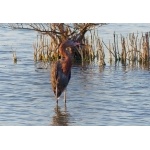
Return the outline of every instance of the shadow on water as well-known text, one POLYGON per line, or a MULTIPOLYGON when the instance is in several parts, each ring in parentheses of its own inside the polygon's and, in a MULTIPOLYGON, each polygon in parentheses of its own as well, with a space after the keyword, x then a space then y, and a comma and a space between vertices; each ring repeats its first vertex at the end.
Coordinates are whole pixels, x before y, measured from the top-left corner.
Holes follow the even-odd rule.
POLYGON ((68 126, 69 124, 69 119, 70 115, 68 111, 67 112, 67 108, 65 104, 63 111, 57 104, 54 109, 55 114, 52 118, 52 123, 49 125, 56 126, 68 126))

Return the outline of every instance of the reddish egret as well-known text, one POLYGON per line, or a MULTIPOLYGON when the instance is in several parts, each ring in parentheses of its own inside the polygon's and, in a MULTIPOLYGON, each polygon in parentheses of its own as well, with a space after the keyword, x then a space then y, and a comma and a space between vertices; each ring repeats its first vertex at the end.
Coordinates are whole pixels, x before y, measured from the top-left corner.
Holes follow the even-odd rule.
POLYGON ((72 62, 70 53, 65 49, 68 47, 74 47, 78 45, 80 45, 80 43, 72 41, 73 40, 67 40, 63 42, 59 47, 59 54, 61 55, 61 59, 56 62, 53 65, 52 63, 51 70, 51 82, 53 91, 57 99, 57 104, 59 98, 62 93, 63 91, 64 93, 64 100, 66 104, 66 88, 68 84, 71 77, 71 70, 72 62))

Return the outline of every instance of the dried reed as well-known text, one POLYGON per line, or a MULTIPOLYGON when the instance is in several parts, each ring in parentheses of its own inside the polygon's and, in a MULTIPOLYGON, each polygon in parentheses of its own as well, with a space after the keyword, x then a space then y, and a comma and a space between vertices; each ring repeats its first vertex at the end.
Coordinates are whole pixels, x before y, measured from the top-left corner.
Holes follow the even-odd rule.
MULTIPOLYGON (((82 41, 84 45, 85 46, 82 46, 77 49, 78 53, 74 54, 74 59, 79 60, 81 60, 82 63, 86 61, 91 63, 96 57, 98 62, 99 62, 100 67, 101 66, 105 65, 105 53, 106 53, 105 49, 107 49, 109 53, 110 62, 111 64, 113 60, 116 62, 120 60, 122 64, 126 65, 127 61, 130 65, 130 63, 138 63, 138 62, 142 64, 147 63, 149 63, 149 58, 150 54, 149 49, 149 42, 150 34, 147 32, 140 37, 139 38, 139 33, 131 33, 127 35, 127 37, 122 36, 124 35, 120 35, 120 39, 119 41, 118 36, 114 31, 113 38, 114 36, 113 43, 110 42, 110 39, 108 45, 104 43, 104 41, 99 37, 98 30, 94 30, 89 32, 89 33, 82 41)), ((36 41, 33 45, 34 51, 34 60, 37 61, 49 62, 50 61, 56 60, 59 58, 58 49, 60 42, 59 40, 55 40, 58 38, 51 38, 50 36, 41 34, 37 36, 37 40, 36 41)))

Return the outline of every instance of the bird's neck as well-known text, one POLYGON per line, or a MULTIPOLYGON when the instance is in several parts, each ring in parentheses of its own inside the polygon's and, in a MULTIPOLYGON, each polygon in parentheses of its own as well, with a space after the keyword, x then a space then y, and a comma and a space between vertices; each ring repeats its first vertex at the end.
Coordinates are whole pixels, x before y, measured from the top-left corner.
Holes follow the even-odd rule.
POLYGON ((67 76, 70 71, 72 64, 71 55, 66 49, 66 47, 60 46, 59 51, 59 52, 61 56, 62 66, 63 71, 67 76))
POLYGON ((66 49, 65 45, 61 45, 59 48, 59 54, 60 54, 62 58, 68 58, 69 59, 70 58, 70 54, 69 53, 66 49))

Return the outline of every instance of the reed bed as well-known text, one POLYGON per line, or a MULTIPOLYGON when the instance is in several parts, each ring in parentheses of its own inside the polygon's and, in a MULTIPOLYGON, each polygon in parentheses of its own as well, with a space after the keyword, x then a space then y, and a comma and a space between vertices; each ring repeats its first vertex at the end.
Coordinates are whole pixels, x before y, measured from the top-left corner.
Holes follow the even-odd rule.
MULTIPOLYGON (((90 31, 82 41, 84 45, 77 48, 77 52, 73 54, 74 60, 80 60, 82 63, 86 61, 87 62, 91 62, 96 59, 100 66, 104 66, 106 64, 105 62, 105 58, 106 52, 109 56, 109 60, 111 64, 112 61, 116 62, 120 62, 125 65, 128 61, 129 64, 135 62, 133 63, 137 63, 144 64, 149 63, 149 58, 150 54, 149 49, 149 42, 150 34, 149 32, 138 34, 140 33, 129 33, 126 37, 122 35, 118 35, 114 31, 113 38, 112 44, 110 40, 108 44, 107 44, 101 39, 98 33, 98 30, 92 30, 94 31, 90 31)), ((50 36, 41 34, 37 36, 36 43, 35 41, 33 45, 34 51, 34 60, 36 61, 40 61, 45 62, 54 61, 59 59, 58 49, 59 45, 59 40, 53 40, 50 36)))
MULTIPOLYGON (((49 37, 51 36, 40 34, 42 35, 38 35, 36 40, 33 44, 34 52, 34 60, 37 61, 43 61, 45 62, 50 61, 54 61, 59 59, 59 55, 58 50, 60 44, 58 39, 58 41, 53 41, 53 39, 49 37)), ((83 61, 81 62, 87 61, 92 62, 94 60, 95 56, 95 52, 94 48, 96 47, 91 44, 95 41, 95 37, 94 37, 91 32, 91 35, 86 36, 86 38, 84 38, 82 42, 83 42, 84 46, 81 46, 77 48, 76 47, 76 51, 71 51, 71 52, 73 55, 75 61, 83 61)))
POLYGON ((109 45, 106 45, 103 41, 103 44, 105 47, 109 52, 110 63, 113 59, 114 60, 116 61, 114 62, 121 61, 121 63, 125 65, 128 61, 129 64, 134 62, 135 63, 140 63, 142 64, 149 63, 149 56, 150 58, 149 49, 149 43, 150 33, 148 32, 144 33, 143 34, 142 32, 141 37, 139 33, 132 33, 128 34, 125 38, 123 35, 119 35, 120 39, 118 41, 118 35, 114 33, 114 40, 111 44, 109 40, 109 45))

